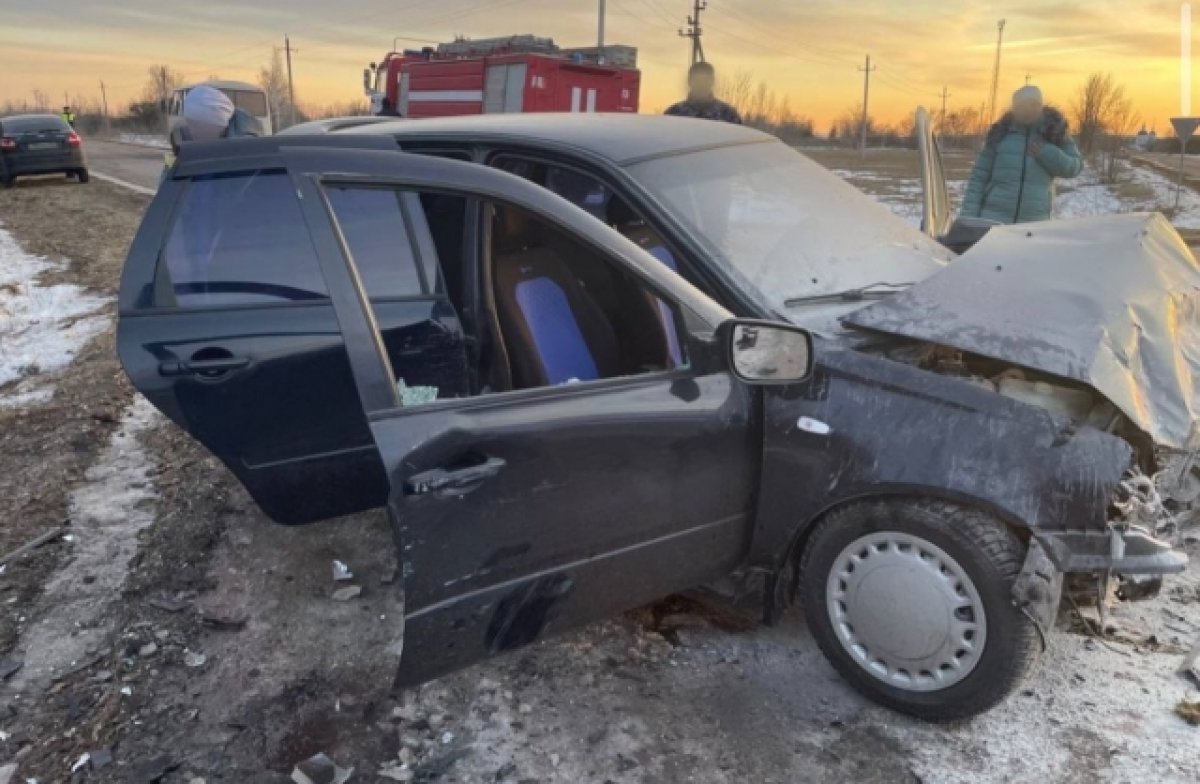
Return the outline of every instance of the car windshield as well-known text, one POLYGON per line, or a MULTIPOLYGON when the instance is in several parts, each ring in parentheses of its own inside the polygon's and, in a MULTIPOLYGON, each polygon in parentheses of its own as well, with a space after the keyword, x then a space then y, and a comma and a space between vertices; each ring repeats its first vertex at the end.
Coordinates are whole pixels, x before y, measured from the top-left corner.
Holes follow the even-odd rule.
MULTIPOLYGON (((707 150, 653 159, 632 165, 628 171, 704 244, 735 285, 763 306, 797 321, 804 321, 810 309, 790 307, 787 303, 802 298, 833 296, 882 281, 919 281, 940 269, 948 255, 933 241, 833 173, 783 144, 773 141, 707 150)), ((836 303, 841 312, 863 306, 862 299, 836 303)))
POLYGON ((66 122, 55 116, 33 116, 31 117, 18 117, 0 118, 0 127, 6 133, 26 133, 44 131, 67 131, 66 122))

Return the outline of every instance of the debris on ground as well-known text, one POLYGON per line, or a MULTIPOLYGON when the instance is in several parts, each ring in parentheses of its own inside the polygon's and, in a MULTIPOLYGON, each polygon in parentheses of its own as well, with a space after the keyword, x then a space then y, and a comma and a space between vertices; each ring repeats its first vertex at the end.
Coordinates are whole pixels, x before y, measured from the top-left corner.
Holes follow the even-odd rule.
POLYGON ((347 564, 339 560, 334 559, 332 563, 333 575, 333 580, 336 582, 348 581, 353 579, 353 574, 347 564))
POLYGON ((20 670, 24 666, 24 661, 11 656, 0 657, 0 680, 6 680, 20 670))
POLYGON ((154 597, 148 600, 148 605, 169 613, 178 613, 190 607, 192 603, 191 599, 179 597, 170 598, 168 597, 154 597))
POLYGON ((112 764, 113 760, 112 752, 108 749, 97 749, 88 753, 89 760, 89 764, 92 770, 100 770, 105 768, 112 764))
POLYGON ((358 597, 362 592, 361 586, 353 585, 355 586, 349 586, 335 590, 332 595, 332 600, 344 602, 358 597))
POLYGON ((312 757, 297 764, 290 777, 295 784, 342 784, 350 779, 354 768, 342 768, 338 765, 324 753, 318 753, 312 757))
POLYGON ((0 557, 0 565, 6 565, 11 561, 44 545, 52 541, 60 536, 66 536, 69 530, 68 526, 64 525, 43 533, 30 541, 10 552, 0 557))
POLYGON ((1175 710, 1176 714, 1193 726, 1200 726, 1200 701, 1192 702, 1182 700, 1177 703, 1175 710))
POLYGON ((382 768, 378 771, 378 775, 383 778, 393 781, 402 782, 412 782, 415 776, 415 772, 405 764, 402 763, 398 764, 393 764, 382 768))
POLYGON ((1198 639, 1192 649, 1184 658, 1179 668, 1179 673, 1190 679, 1200 688, 1200 639, 1198 639))
POLYGON ((223 631, 236 631, 242 629, 248 621, 248 616, 246 612, 233 608, 216 605, 202 607, 200 611, 200 619, 203 625, 210 628, 223 631))
POLYGON ((203 666, 207 661, 207 657, 202 653, 194 652, 186 649, 184 657, 184 662, 187 667, 192 668, 198 668, 203 666))

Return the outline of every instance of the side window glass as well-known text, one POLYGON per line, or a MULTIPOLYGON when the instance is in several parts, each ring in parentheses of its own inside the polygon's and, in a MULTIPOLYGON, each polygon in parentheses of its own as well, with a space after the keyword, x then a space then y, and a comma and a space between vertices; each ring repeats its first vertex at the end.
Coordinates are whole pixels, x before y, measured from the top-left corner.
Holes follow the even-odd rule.
POLYGON ((402 200, 405 194, 386 188, 327 186, 326 193, 369 297, 373 300, 422 296, 433 291, 436 285, 436 268, 426 269, 417 263, 406 226, 412 216, 406 216, 402 200))
POLYGON ((277 304, 327 299, 327 290, 290 178, 282 172, 260 172, 197 178, 190 182, 160 258, 158 293, 158 306, 202 307, 277 304))
POLYGON ((675 255, 662 236, 634 211, 627 202, 594 176, 569 168, 516 157, 504 156, 496 159, 495 167, 539 184, 606 223, 637 244, 665 265, 677 273, 681 271, 675 255))

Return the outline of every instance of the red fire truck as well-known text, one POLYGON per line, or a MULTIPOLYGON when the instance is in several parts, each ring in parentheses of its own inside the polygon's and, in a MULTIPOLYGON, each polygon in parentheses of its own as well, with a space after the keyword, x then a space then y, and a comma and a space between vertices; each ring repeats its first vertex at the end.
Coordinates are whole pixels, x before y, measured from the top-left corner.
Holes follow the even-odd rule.
POLYGON ((379 65, 373 63, 364 72, 364 88, 372 103, 372 114, 417 118, 490 113, 552 112, 638 112, 640 73, 636 66, 637 49, 623 45, 560 50, 551 39, 525 35, 501 38, 480 40, 461 39, 424 49, 389 53, 379 65))

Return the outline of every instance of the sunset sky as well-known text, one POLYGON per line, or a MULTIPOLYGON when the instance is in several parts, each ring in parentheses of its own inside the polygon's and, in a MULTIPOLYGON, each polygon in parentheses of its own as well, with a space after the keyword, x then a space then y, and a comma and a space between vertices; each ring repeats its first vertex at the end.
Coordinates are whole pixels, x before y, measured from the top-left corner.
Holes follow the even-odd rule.
MULTIPOLYGON (((1030 75, 1052 101, 1066 105, 1089 72, 1108 71, 1129 90, 1140 116, 1164 134, 1170 116, 1180 113, 1180 3, 1175 0, 1088 0, 949 1, 711 0, 704 16, 706 55, 722 72, 749 71, 789 98, 794 109, 815 119, 822 134, 832 119, 861 100, 863 58, 869 51, 878 67, 873 77, 872 114, 892 122, 918 104, 940 105, 939 90, 948 86, 950 108, 981 105, 988 92, 998 19, 1007 18, 1001 81, 1002 101, 1030 75)), ((559 45, 586 45, 595 41, 596 0, 284 0, 176 2, 172 0, 0 0, 0 102, 29 100, 38 89, 59 103, 65 90, 73 99, 99 99, 99 80, 107 83, 110 107, 121 107, 141 92, 149 65, 166 63, 195 81, 212 75, 252 80, 287 32, 298 52, 293 59, 298 102, 313 104, 343 103, 361 97, 361 69, 390 49, 393 36, 435 40, 527 33, 553 37, 559 45)), ((688 43, 677 36, 692 0, 609 0, 608 42, 638 46, 643 74, 643 111, 659 110, 678 97, 687 63, 688 43)))

